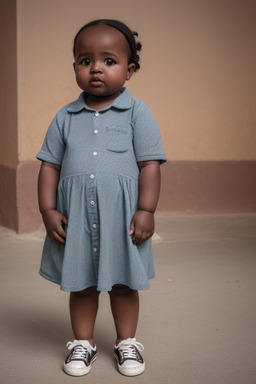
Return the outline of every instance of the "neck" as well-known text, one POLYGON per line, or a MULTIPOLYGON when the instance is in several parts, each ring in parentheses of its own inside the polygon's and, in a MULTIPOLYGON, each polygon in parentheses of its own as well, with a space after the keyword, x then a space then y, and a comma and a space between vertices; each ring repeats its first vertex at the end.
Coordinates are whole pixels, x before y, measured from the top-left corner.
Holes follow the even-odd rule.
POLYGON ((121 94, 121 91, 119 91, 119 92, 113 95, 106 96, 102 97, 97 97, 88 94, 86 98, 86 103, 88 106, 89 107, 93 109, 98 110, 106 107, 113 103, 116 98, 121 94))

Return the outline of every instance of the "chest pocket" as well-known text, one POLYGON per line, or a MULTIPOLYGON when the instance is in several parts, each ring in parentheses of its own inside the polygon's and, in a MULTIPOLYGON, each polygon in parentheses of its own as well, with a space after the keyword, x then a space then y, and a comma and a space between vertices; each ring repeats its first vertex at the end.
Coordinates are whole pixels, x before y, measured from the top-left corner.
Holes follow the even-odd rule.
POLYGON ((132 144, 132 139, 131 130, 126 129, 118 126, 115 126, 111 127, 107 127, 106 131, 107 133, 107 149, 110 151, 120 153, 128 151, 131 148, 132 144))

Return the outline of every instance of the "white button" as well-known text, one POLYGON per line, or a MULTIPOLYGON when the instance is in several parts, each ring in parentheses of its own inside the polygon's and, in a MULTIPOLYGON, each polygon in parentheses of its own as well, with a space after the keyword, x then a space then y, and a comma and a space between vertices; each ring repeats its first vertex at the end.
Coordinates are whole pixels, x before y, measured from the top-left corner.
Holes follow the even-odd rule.
POLYGON ((98 130, 96 128, 93 132, 95 135, 98 134, 98 130))
POLYGON ((96 150, 94 153, 93 151, 93 155, 96 156, 97 154, 96 150))
POLYGON ((92 226, 95 230, 97 227, 97 225, 96 224, 92 224, 92 226))
POLYGON ((93 174, 91 174, 90 177, 90 179, 94 179, 95 175, 93 174))
POLYGON ((96 203, 94 201, 90 201, 90 205, 94 205, 96 203))
POLYGON ((97 252, 97 248, 93 248, 93 252, 97 252))
POLYGON ((96 111, 95 114, 96 117, 99 116, 99 111, 96 111))

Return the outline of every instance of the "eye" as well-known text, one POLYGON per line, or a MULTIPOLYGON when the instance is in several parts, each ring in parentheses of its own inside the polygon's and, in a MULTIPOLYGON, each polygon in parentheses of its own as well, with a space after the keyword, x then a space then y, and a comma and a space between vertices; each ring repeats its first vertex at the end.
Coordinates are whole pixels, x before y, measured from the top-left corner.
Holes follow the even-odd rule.
POLYGON ((108 66, 113 66, 115 63, 116 62, 112 59, 109 58, 105 60, 105 64, 108 66))
POLYGON ((80 64, 84 66, 88 66, 90 64, 90 60, 88 59, 85 59, 81 60, 80 64))

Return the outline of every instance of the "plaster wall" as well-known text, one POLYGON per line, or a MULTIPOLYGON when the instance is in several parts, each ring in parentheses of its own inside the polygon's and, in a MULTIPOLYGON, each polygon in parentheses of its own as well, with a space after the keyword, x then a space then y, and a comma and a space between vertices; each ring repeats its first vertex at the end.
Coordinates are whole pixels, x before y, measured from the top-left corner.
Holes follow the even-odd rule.
POLYGON ((17 215, 16 175, 16 169, 18 161, 17 122, 17 69, 16 65, 17 61, 17 41, 16 34, 17 30, 16 21, 16 0, 0 1, 0 50, 1 54, 0 67, 0 224, 17 229, 17 215))
POLYGON ((159 124, 169 162, 162 167, 163 179, 159 207, 159 212, 180 213, 202 213, 247 212, 256 211, 256 71, 256 25, 255 20, 256 2, 252 0, 146 0, 134 1, 114 0, 91 2, 87 0, 0 0, 0 46, 1 50, 0 79, 0 223, 21 232, 27 232, 37 229, 41 222, 37 206, 37 176, 40 164, 34 157, 40 148, 47 129, 56 112, 64 105, 77 98, 81 91, 76 84, 73 71, 72 42, 77 30, 87 22, 96 18, 118 18, 139 32, 139 39, 143 45, 141 56, 141 70, 126 84, 133 95, 142 99, 150 106, 159 124))
POLYGON ((16 34, 17 30, 16 25, 16 0, 12 0, 8 1, 0 1, 0 50, 1 54, 0 67, 0 80, 1 84, 0 89, 0 165, 15 169, 18 161, 17 142, 17 69, 16 65, 17 59, 17 41, 16 34))
POLYGON ((139 32, 139 38, 143 44, 143 50, 141 54, 141 69, 127 85, 133 95, 142 99, 150 105, 160 126, 168 159, 176 161, 205 161, 256 160, 256 111, 255 107, 256 91, 256 52, 255 47, 256 25, 255 21, 256 3, 250 0, 174 0, 170 1, 136 0, 125 1, 115 0, 92 2, 84 0, 19 0, 17 4, 18 20, 18 82, 19 162, 34 160, 35 154, 39 149, 49 123, 58 109, 79 96, 80 90, 75 83, 72 65, 72 40, 78 29, 85 23, 95 18, 119 18, 139 32))

